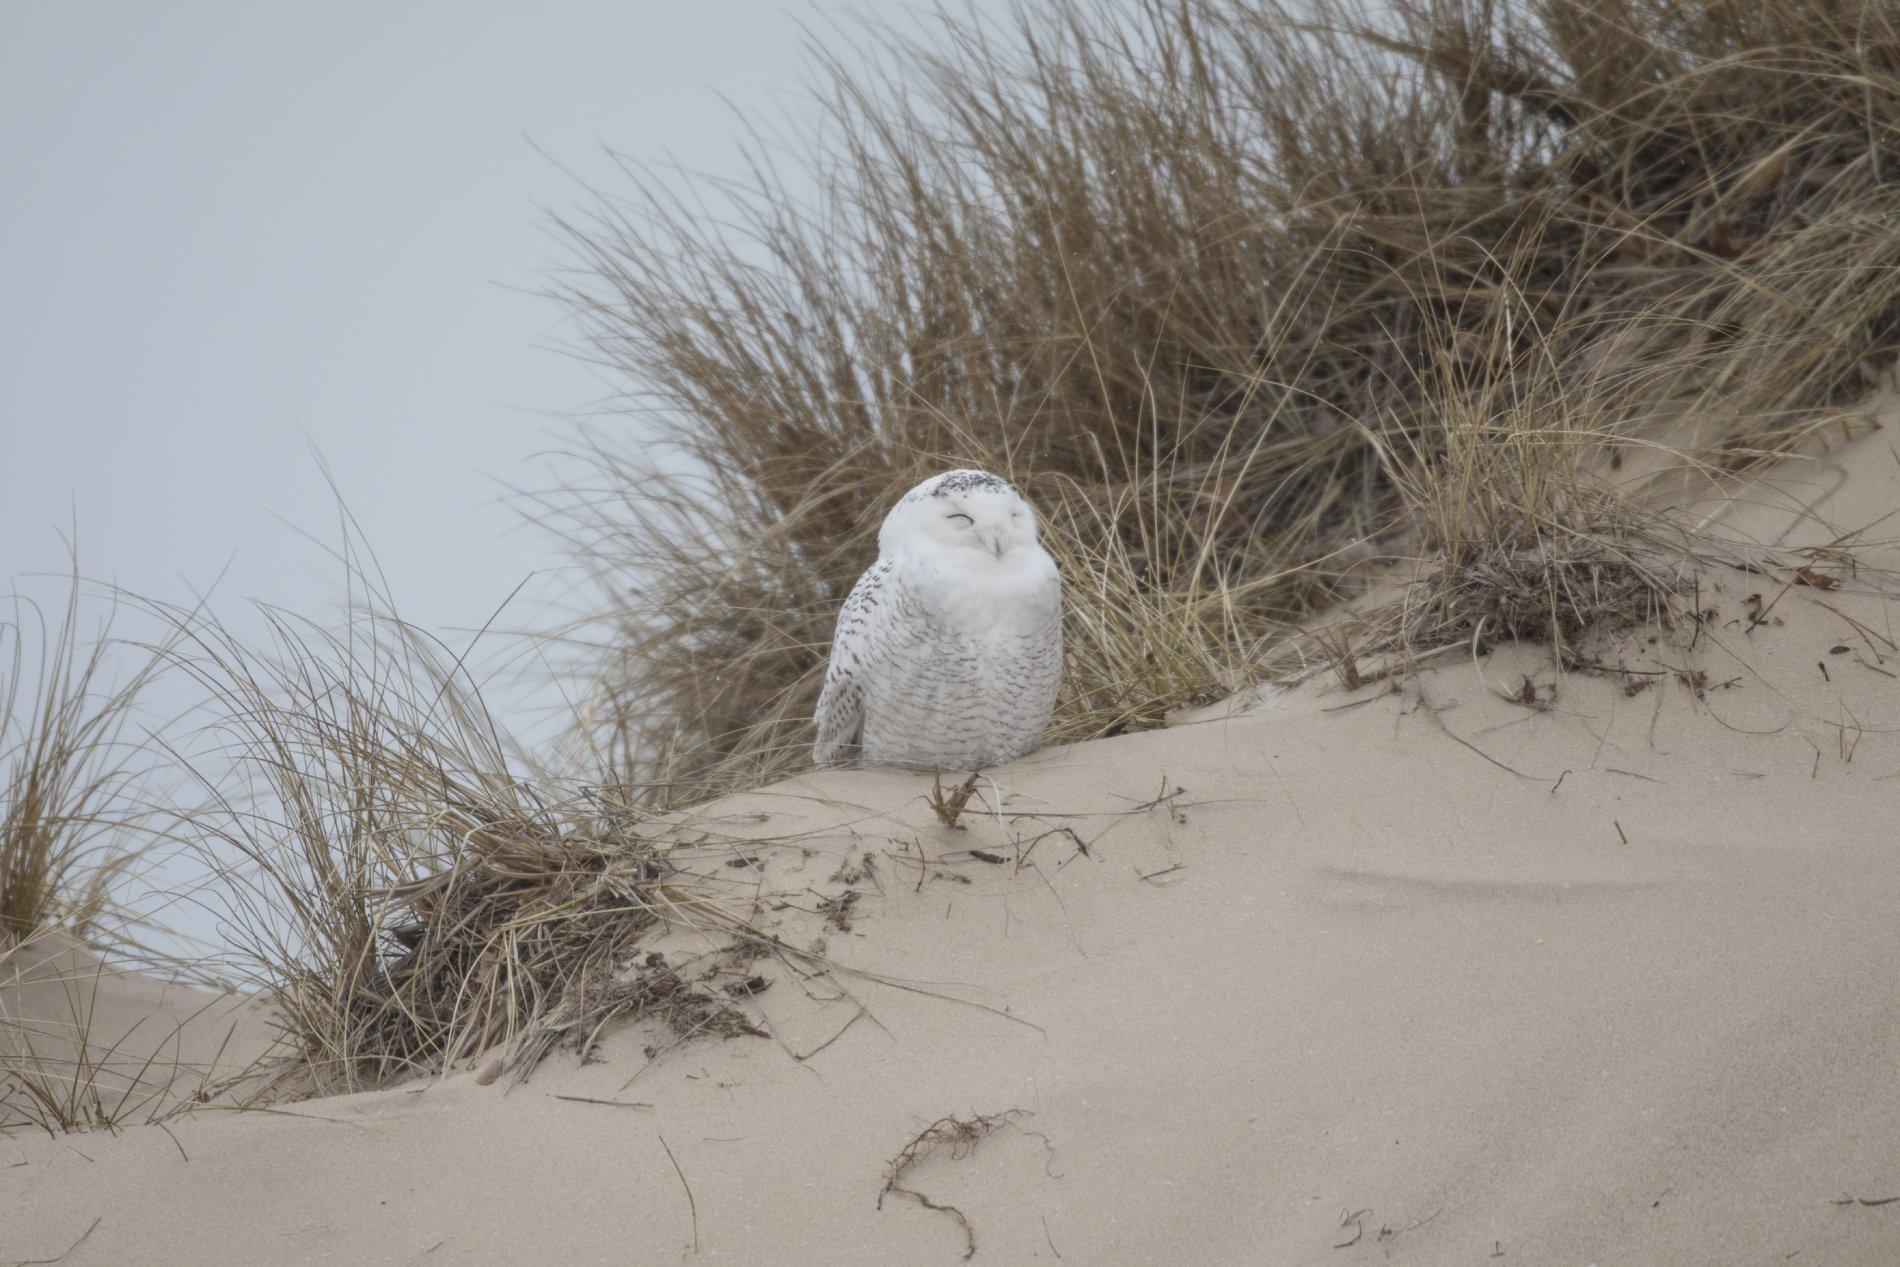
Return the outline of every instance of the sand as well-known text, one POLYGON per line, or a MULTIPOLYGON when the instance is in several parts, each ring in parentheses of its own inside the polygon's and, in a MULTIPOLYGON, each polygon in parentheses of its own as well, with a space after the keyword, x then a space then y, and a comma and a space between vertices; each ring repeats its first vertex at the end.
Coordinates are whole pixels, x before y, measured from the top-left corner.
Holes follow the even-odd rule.
MULTIPOLYGON (((1826 591, 1719 566, 1705 573, 1703 601, 1719 610, 1692 657, 1636 639, 1599 647, 1644 676, 1556 675, 1542 647, 1441 658, 1395 695, 1384 683, 1349 692, 1325 674, 1258 707, 1213 709, 1193 724, 1043 752, 1000 771, 955 831, 932 817, 928 776, 886 771, 813 773, 705 812, 722 832, 801 839, 750 868, 714 868, 729 884, 796 899, 760 917, 799 946, 822 934, 839 970, 806 980, 790 958, 755 965, 772 984, 752 1002, 773 1037, 682 1044, 642 1026, 608 1035, 589 1064, 563 1051, 519 1085, 465 1073, 370 1094, 290 1104, 269 1115, 206 1112, 113 1134, 0 1136, 0 1262, 500 1262, 957 1263, 973 1243, 976 1262, 1891 1263, 1899 1254, 1900 1177, 1900 661, 1890 606, 1857 581, 1826 591), (925 1156, 901 1181, 951 1213, 882 1190, 889 1161, 934 1121, 1014 1112, 974 1145, 925 1156), (846 933, 813 910, 868 853, 846 933), (1507 701, 1527 675, 1557 689, 1548 709, 1507 701), (1749 594, 1773 608, 1752 629, 1749 594)), ((1900 505, 1892 429, 1845 446, 1781 483, 1825 518, 1858 527, 1900 505)), ((1741 525, 1786 545, 1829 538, 1830 529, 1766 504, 1741 525)))

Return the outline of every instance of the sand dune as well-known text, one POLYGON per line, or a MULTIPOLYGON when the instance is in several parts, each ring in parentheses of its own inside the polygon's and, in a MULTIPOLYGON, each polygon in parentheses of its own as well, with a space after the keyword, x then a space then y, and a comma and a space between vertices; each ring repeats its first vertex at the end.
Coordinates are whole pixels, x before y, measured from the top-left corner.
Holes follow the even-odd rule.
MULTIPOLYGON (((1712 566, 1702 600, 1718 610, 1692 655, 1626 635, 1594 650, 1632 675, 1556 675, 1542 647, 1440 659, 1397 692, 1316 678, 1256 710, 1039 754, 1000 771, 953 831, 926 804, 929 776, 884 771, 815 773, 703 812, 728 833, 797 840, 713 873, 767 898, 758 919, 800 948, 821 936, 838 969, 816 976, 790 956, 754 966, 772 984, 752 1001, 773 1037, 681 1044, 639 1027, 608 1036, 590 1064, 562 1052, 518 1086, 469 1075, 254 1114, 196 1114, 156 1128, 55 1139, 16 1132, 0 1139, 0 1258, 180 1262, 959 1262, 1151 1262, 1900 1262, 1900 1140, 1900 658, 1887 602, 1855 580, 1829 591, 1712 566), (1005 1114, 983 1138, 926 1154, 900 1178, 942 1210, 884 1188, 890 1160, 933 1122, 1005 1114), (1507 700, 1527 675, 1557 690, 1546 709, 1507 700), (818 901, 858 891, 840 929, 818 901)), ((1814 506, 1822 517, 1865 524, 1900 503, 1900 465, 1880 432, 1831 457, 1856 476, 1814 506)), ((1826 535, 1813 520, 1765 506, 1746 527, 1786 546, 1826 535)))

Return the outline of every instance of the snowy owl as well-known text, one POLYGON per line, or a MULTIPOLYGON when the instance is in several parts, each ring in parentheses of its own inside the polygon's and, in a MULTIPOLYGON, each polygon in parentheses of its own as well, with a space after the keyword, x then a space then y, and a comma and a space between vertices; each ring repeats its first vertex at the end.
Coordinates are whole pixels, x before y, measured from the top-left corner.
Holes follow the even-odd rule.
POLYGON ((940 474, 910 489, 881 523, 878 561, 863 573, 840 609, 828 670, 816 714, 815 760, 821 764, 858 759, 865 763, 967 770, 1008 762, 1036 748, 1051 715, 1062 669, 1060 581, 1054 561, 1038 542, 1035 511, 1009 483, 987 472, 965 469, 940 474))

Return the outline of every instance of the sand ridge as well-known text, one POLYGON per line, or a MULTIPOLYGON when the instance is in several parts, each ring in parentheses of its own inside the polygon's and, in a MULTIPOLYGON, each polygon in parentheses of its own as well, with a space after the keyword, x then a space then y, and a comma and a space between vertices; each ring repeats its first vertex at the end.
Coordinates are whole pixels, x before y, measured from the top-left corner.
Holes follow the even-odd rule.
MULTIPOLYGON (((203 1114, 111 1136, 0 1136, 0 1258, 120 1261, 960 1262, 969 1242, 957 1216, 880 1194, 905 1144, 943 1119, 1011 1114, 966 1148, 941 1148, 905 1171, 904 1184, 961 1213, 980 1262, 1895 1262, 1900 1250, 1899 1135, 1900 671, 1886 598, 1858 580, 1825 590, 1741 570, 1710 570, 1705 601, 1719 610, 1690 661, 1638 634, 1601 646, 1634 673, 1558 675, 1537 646, 1438 660, 1397 692, 1318 678, 1252 712, 1040 753, 991 774, 955 831, 935 820, 928 776, 896 771, 816 772, 700 812, 724 836, 798 839, 717 874, 760 895, 759 922, 801 950, 822 937, 831 972, 789 953, 753 965, 771 986, 750 999, 772 1037, 680 1044, 640 1026, 607 1036, 589 1064, 560 1052, 519 1086, 470 1074, 251 1114, 203 1114), (1507 699, 1526 677, 1557 690, 1544 708, 1507 699)), ((1832 456, 1856 477, 1816 510, 1893 506, 1900 468, 1879 432, 1832 456)))

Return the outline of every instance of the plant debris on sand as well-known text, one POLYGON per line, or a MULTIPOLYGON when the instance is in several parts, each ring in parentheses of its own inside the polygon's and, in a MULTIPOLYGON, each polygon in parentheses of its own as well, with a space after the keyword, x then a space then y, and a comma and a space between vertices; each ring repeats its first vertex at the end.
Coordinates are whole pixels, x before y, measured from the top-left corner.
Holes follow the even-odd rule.
POLYGON ((898 1194, 912 1198, 925 1208, 951 1215, 961 1227, 967 1244, 962 1256, 966 1260, 974 1257, 977 1247, 974 1231, 966 1215, 958 1207, 938 1203, 904 1182, 910 1170, 927 1158, 945 1149, 953 1160, 969 1156, 984 1137, 1027 1114, 1023 1109, 1012 1109, 989 1115, 973 1115, 967 1119, 949 1115, 939 1119, 910 1140, 902 1150, 887 1163, 887 1179, 878 1196, 877 1207, 881 1209, 885 1195, 898 1194))

